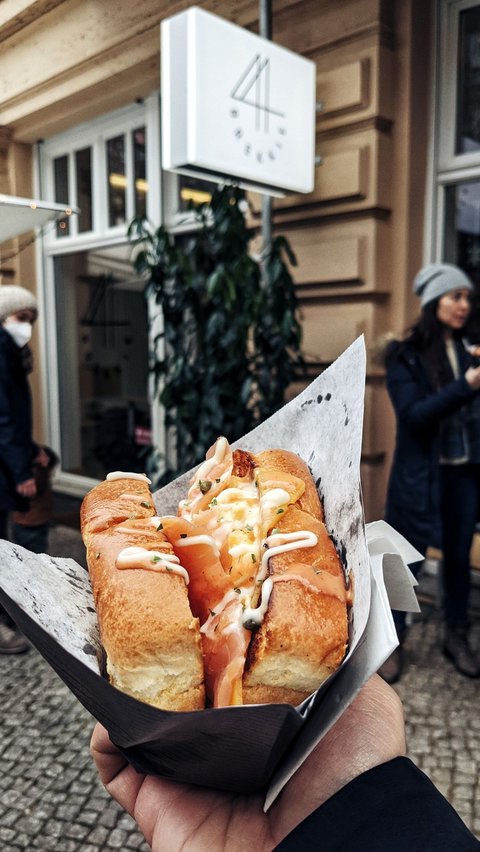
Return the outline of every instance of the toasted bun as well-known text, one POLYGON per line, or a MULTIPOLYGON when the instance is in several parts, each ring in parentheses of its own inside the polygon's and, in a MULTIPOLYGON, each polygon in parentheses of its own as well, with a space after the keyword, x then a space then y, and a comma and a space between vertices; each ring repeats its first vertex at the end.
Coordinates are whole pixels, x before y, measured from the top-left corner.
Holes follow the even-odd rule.
MULTIPOLYGON (((313 532, 318 538, 316 546, 288 551, 274 556, 269 561, 269 577, 289 576, 288 581, 274 582, 267 611, 260 629, 253 633, 248 652, 243 680, 243 700, 245 704, 269 702, 298 704, 316 690, 327 677, 339 667, 345 655, 348 637, 347 605, 343 569, 338 555, 323 522, 299 507, 300 501, 316 510, 316 501, 309 498, 307 489, 307 499, 303 497, 286 511, 276 524, 276 529, 283 533, 304 530, 313 532)), ((295 462, 296 476, 301 467, 295 462)))
POLYGON ((191 614, 185 580, 177 574, 136 568, 118 569, 115 560, 124 548, 134 546, 166 553, 173 553, 163 533, 147 520, 154 515, 153 503, 147 483, 130 479, 102 482, 84 498, 81 513, 82 534, 87 548, 87 563, 92 584, 102 643, 107 656, 107 673, 112 684, 138 699, 166 710, 190 710, 203 708, 205 704, 199 623, 191 614))

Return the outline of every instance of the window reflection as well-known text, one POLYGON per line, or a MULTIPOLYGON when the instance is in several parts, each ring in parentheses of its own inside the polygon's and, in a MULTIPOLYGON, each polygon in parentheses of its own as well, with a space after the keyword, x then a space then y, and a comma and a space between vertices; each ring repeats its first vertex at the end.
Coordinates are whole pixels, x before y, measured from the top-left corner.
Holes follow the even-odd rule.
POLYGON ((469 334, 474 337, 476 341, 480 342, 480 191, 480 180, 462 182, 449 186, 446 190, 446 208, 444 242, 444 261, 457 265, 466 272, 476 286, 476 292, 474 296, 474 309, 471 316, 469 334))
POLYGON ((458 64, 457 114, 455 154, 461 154, 480 150, 480 5, 460 12, 459 21, 458 64))
POLYGON ((123 135, 107 140, 108 197, 109 226, 113 226, 123 224, 126 220, 126 190, 127 182, 125 166, 125 137, 123 135))
MULTIPOLYGON (((55 202, 62 204, 68 205, 69 201, 68 159, 68 154, 54 159, 54 176, 55 202)), ((64 218, 66 219, 57 222, 56 231, 58 237, 63 237, 69 234, 70 230, 70 224, 69 217, 64 218)))
POLYGON ((76 152, 75 158, 76 170, 77 204, 80 209, 78 217, 78 228, 79 232, 92 231, 92 186, 91 163, 91 148, 88 147, 76 152))
POLYGON ((130 248, 118 246, 63 255, 55 258, 55 290, 58 346, 59 396, 62 469, 71 473, 101 479, 111 470, 123 469, 141 472, 145 470, 147 452, 151 443, 150 406, 148 396, 148 325, 144 283, 133 278, 129 257, 130 248))
POLYGON ((146 205, 148 186, 146 178, 146 131, 144 126, 133 131, 132 136, 133 148, 134 170, 135 202, 135 215, 138 217, 146 217, 146 205))
POLYGON ((216 185, 215 183, 190 176, 184 175, 179 175, 179 210, 182 212, 189 210, 193 206, 209 202, 216 185))

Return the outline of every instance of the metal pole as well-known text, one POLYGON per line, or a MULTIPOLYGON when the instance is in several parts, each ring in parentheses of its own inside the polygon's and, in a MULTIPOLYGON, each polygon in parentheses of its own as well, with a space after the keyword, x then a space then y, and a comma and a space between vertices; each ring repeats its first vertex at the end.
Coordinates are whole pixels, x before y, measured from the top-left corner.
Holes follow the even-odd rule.
MULTIPOLYGON (((264 262, 269 252, 272 239, 272 196, 263 193, 262 198, 261 233, 262 241, 262 257, 264 262)), ((271 41, 272 35, 272 7, 271 0, 259 0, 259 32, 260 36, 271 41)), ((265 281, 265 272, 263 275, 265 281)))

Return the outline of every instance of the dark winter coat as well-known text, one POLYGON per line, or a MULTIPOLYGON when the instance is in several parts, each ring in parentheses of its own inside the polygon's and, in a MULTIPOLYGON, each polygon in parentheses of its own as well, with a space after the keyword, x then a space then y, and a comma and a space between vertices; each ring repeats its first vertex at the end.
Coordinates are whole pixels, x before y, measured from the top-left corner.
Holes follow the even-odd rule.
POLYGON ((18 495, 16 491, 17 485, 33 477, 33 460, 38 451, 38 447, 32 440, 32 412, 30 388, 22 351, 7 332, 0 325, 0 511, 16 509, 21 511, 28 509, 28 501, 18 495))
POLYGON ((473 455, 472 460, 480 462, 480 417, 476 416, 480 399, 478 393, 472 390, 463 375, 471 363, 471 357, 459 342, 457 346, 461 376, 451 381, 439 390, 433 389, 419 351, 407 342, 392 344, 387 356, 387 387, 396 415, 397 426, 396 443, 387 496, 385 519, 424 554, 429 545, 441 547, 439 512, 440 494, 440 436, 441 426, 451 414, 458 414, 458 421, 466 425, 470 440, 469 450, 473 455))

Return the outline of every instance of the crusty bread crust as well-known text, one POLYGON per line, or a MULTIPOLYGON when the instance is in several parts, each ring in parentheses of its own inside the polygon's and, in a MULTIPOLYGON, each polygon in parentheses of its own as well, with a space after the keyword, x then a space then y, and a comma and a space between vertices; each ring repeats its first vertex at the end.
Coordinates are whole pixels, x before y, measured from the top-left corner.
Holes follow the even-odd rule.
POLYGON ((185 580, 176 574, 139 569, 118 569, 115 564, 118 554, 126 547, 134 546, 171 553, 171 547, 162 533, 146 520, 154 515, 153 503, 147 483, 129 479, 102 482, 84 498, 81 514, 82 533, 87 549, 87 563, 92 584, 102 643, 107 657, 107 673, 113 685, 141 700, 166 710, 190 710, 203 708, 205 704, 199 622, 191 614, 185 580))
MULTIPOLYGON (((293 577, 287 581, 274 583, 267 611, 260 629, 253 633, 249 647, 243 681, 243 703, 299 703, 310 695, 341 663, 345 655, 348 638, 346 593, 343 599, 334 595, 327 582, 323 591, 293 577)), ((344 588, 344 573, 339 557, 323 522, 297 507, 300 501, 291 506, 277 522, 276 527, 281 533, 308 530, 316 534, 318 542, 314 547, 296 549, 275 555, 269 560, 269 577, 288 573, 295 575, 295 566, 309 566, 312 571, 312 584, 323 571, 340 581, 340 589, 344 588)), ((314 505, 314 501, 307 501, 307 505, 314 505)))

